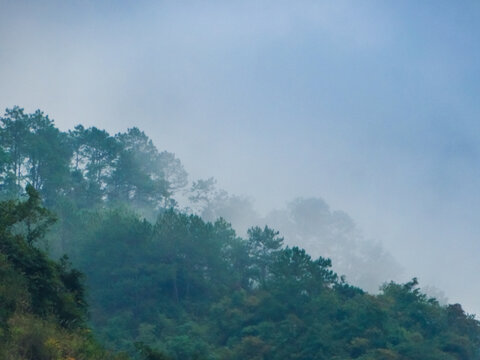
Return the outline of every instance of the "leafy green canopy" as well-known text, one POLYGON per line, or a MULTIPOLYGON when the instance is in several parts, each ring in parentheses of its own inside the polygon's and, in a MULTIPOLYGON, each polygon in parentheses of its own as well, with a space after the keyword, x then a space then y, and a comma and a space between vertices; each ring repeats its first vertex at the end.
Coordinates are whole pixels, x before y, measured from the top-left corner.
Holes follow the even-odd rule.
POLYGON ((129 210, 107 209, 77 219, 79 231, 72 235, 76 249, 72 259, 86 274, 91 296, 92 325, 102 341, 109 347, 135 352, 135 344, 142 344, 143 353, 156 354, 174 359, 473 359, 479 359, 480 333, 479 323, 471 316, 464 313, 460 305, 442 306, 418 291, 416 279, 406 284, 386 283, 379 295, 371 295, 347 284, 332 271, 330 259, 312 259, 303 249, 284 247, 278 233, 267 227, 250 229, 247 239, 239 238, 227 223, 221 219, 213 223, 204 222, 201 218, 171 210, 162 212, 154 223, 150 223, 129 210))
POLYGON ((82 274, 71 267, 65 256, 58 262, 50 260, 44 252, 38 249, 35 245, 45 234, 48 228, 55 220, 51 212, 42 207, 38 192, 30 184, 26 189, 27 199, 23 201, 11 200, 0 202, 0 358, 12 360, 50 360, 70 358, 95 359, 105 359, 114 358, 100 348, 89 334, 86 325, 87 308, 82 274))
POLYGON ((62 197, 66 197, 80 208, 90 208, 106 203, 128 202, 140 209, 147 207, 155 209, 170 202, 173 194, 187 184, 187 175, 180 161, 171 153, 158 151, 149 138, 137 128, 131 128, 126 132, 112 136, 105 131, 95 127, 85 128, 79 124, 73 131, 63 132, 56 128, 53 121, 39 110, 32 114, 26 114, 22 108, 15 107, 6 111, 5 115, 0 118, 0 195, 6 198, 17 197, 27 183, 40 191, 47 205, 54 206, 62 197))
POLYGON ((42 207, 38 193, 29 184, 27 188, 28 200, 21 202, 11 200, 0 203, 0 251, 9 267, 13 268, 17 273, 21 274, 29 294, 31 310, 34 314, 41 316, 54 315, 63 326, 70 327, 78 327, 84 324, 86 312, 86 305, 84 301, 84 289, 82 283, 82 276, 76 269, 71 269, 66 258, 57 263, 51 260, 40 250, 34 246, 35 242, 44 236, 47 227, 54 222, 54 217, 49 211, 42 207))
MULTIPOLYGON (((480 359, 480 324, 458 305, 441 306, 418 290, 416 278, 407 284, 386 283, 379 295, 371 295, 346 283, 331 270, 331 260, 323 258, 312 259, 303 249, 284 247, 280 234, 267 226, 250 228, 245 239, 238 237, 228 223, 221 219, 212 222, 172 209, 174 193, 186 185, 186 172, 173 154, 158 151, 147 136, 136 128, 114 136, 94 127, 86 129, 80 125, 68 133, 58 131, 50 119, 39 111, 29 115, 16 106, 0 118, 0 195, 8 200, 0 203, 0 343, 10 355, 30 348, 16 359, 64 359, 74 355, 83 359, 108 357, 84 335, 86 308, 81 273, 71 268, 66 260, 52 262, 38 247, 47 245, 54 254, 67 253, 75 266, 85 274, 90 304, 90 322, 96 334, 107 347, 126 351, 146 359, 223 359, 227 360, 254 359, 264 360, 303 359, 392 359, 405 360, 480 359), (47 235, 46 230, 55 221, 52 212, 43 208, 36 187, 42 195, 48 208, 56 212, 59 220, 47 235), (21 189, 26 183, 27 201, 14 200, 24 194, 21 189)), ((210 183, 196 183, 193 197, 201 202, 210 183)))

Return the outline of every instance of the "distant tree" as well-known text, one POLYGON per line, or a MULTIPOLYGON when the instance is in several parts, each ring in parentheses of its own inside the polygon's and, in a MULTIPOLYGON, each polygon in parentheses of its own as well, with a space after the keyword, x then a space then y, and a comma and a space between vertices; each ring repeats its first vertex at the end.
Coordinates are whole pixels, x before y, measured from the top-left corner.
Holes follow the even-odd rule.
POLYGON ((118 156, 119 148, 117 141, 104 130, 100 130, 95 127, 85 129, 83 126, 77 126, 74 130, 70 132, 70 141, 73 151, 73 155, 71 163, 73 178, 72 187, 70 192, 77 192, 85 193, 84 200, 89 206, 93 206, 103 201, 106 196, 106 189, 108 180, 115 168, 115 162, 118 156))
POLYGON ((256 279, 262 286, 266 285, 267 278, 271 269, 272 264, 276 261, 276 255, 280 253, 281 248, 283 244, 283 238, 279 237, 279 233, 265 225, 264 229, 257 227, 250 228, 248 231, 248 238, 247 243, 249 254, 253 261, 253 269, 256 273, 256 279))
POLYGON ((320 258, 316 260, 312 260, 310 256, 304 250, 297 247, 290 248, 286 247, 278 256, 275 263, 272 266, 273 279, 277 288, 287 293, 292 297, 301 295, 307 297, 312 297, 319 294, 326 288, 330 287, 337 282, 337 276, 331 269, 331 261, 328 259, 320 258))
POLYGON ((0 145, 2 149, 3 166, 2 166, 4 182, 3 189, 12 193, 18 193, 21 189, 26 173, 26 164, 28 143, 30 139, 29 133, 30 121, 29 117, 22 108, 16 106, 11 109, 6 109, 5 116, 0 118, 0 145))
POLYGON ((109 197, 114 201, 130 201, 135 203, 139 206, 149 206, 155 208, 159 207, 170 195, 169 190, 169 184, 159 161, 160 156, 152 141, 141 131, 137 128, 131 128, 125 133, 117 134, 115 138, 117 140, 120 149, 118 161, 116 162, 114 171, 109 179, 109 197))
POLYGON ((216 195, 216 180, 212 177, 206 179, 200 179, 192 183, 191 187, 188 192, 189 210, 197 214, 202 214, 205 209, 210 205, 216 195))
POLYGON ((188 192, 188 197, 189 203, 186 210, 198 214, 204 219, 208 221, 214 221, 220 217, 225 219, 229 222, 233 224, 236 230, 241 236, 245 236, 249 228, 253 225, 263 222, 260 217, 253 208, 253 204, 251 199, 247 197, 234 195, 230 194, 226 191, 216 187, 216 180, 213 178, 195 180, 188 192))
POLYGON ((176 158, 174 154, 166 151, 159 153, 157 163, 163 174, 163 177, 168 185, 168 191, 171 196, 181 189, 183 189, 188 183, 188 175, 183 166, 180 160, 176 158))
POLYGON ((47 204, 53 204, 53 199, 59 194, 63 193, 67 188, 70 176, 69 165, 72 153, 68 140, 67 134, 61 132, 54 126, 54 122, 44 115, 41 111, 37 110, 34 114, 30 115, 30 131, 29 140, 27 148, 28 164, 28 170, 27 181, 35 188, 40 190, 47 204))
POLYGON ((400 266, 390 253, 385 250, 379 243, 364 238, 352 219, 345 212, 332 210, 324 200, 317 198, 298 198, 288 204, 286 209, 272 211, 263 221, 278 229, 285 238, 285 243, 290 246, 301 246, 314 258, 320 256, 332 259, 334 271, 347 277, 347 281, 375 293, 383 282, 391 280, 400 274, 402 270, 400 266))

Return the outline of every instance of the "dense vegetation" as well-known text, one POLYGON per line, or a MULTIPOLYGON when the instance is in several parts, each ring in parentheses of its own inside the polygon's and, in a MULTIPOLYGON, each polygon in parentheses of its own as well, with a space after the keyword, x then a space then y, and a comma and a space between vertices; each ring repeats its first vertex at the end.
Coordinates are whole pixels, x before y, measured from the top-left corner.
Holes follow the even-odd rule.
MULTIPOLYGON (((10 359, 106 358, 110 356, 96 344, 88 330, 82 272, 85 276, 89 305, 89 324, 99 342, 110 349, 126 351, 130 356, 153 359, 480 359, 480 326, 473 316, 467 315, 458 304, 443 306, 420 292, 415 279, 405 284, 386 283, 378 295, 372 295, 348 284, 331 270, 331 260, 323 258, 313 259, 302 249, 284 246, 279 233, 268 227, 252 227, 245 238, 239 237, 227 222, 221 219, 211 222, 179 210, 174 199, 177 192, 186 189, 187 175, 180 162, 171 153, 159 152, 144 133, 135 128, 113 136, 102 130, 78 126, 68 133, 62 132, 43 113, 25 114, 21 108, 12 108, 0 121, 0 192, 4 200, 0 205, 0 282, 1 320, 0 339, 4 357, 10 359), (73 264, 81 273, 71 268, 63 253, 67 253, 73 264), (61 261, 49 260, 42 248, 61 261), (27 200, 20 200, 27 183, 27 200), (44 200, 44 207, 40 202, 39 192, 44 200), (53 211, 58 218, 54 225, 53 211)), ((202 197, 197 183, 192 201, 202 197)))
POLYGON ((39 360, 58 359, 114 359, 94 341, 86 324, 86 304, 84 296, 83 275, 71 267, 66 257, 57 262, 50 260, 45 253, 35 247, 35 243, 41 239, 48 227, 54 220, 53 215, 42 206, 37 192, 29 185, 27 189, 28 199, 21 202, 12 200, 0 202, 0 358, 12 360, 31 359, 39 360))

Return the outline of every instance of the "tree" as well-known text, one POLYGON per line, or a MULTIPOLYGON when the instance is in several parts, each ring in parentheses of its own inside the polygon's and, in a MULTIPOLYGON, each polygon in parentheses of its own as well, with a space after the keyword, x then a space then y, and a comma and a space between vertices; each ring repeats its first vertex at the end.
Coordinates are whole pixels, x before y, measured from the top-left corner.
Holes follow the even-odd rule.
POLYGON ((288 247, 279 253, 271 267, 275 288, 292 299, 297 302, 299 296, 307 297, 311 298, 319 294, 324 290, 331 287, 337 280, 337 276, 331 269, 331 260, 322 258, 314 260, 302 249, 296 247, 290 248, 288 247))
POLYGON ((115 138, 119 145, 120 150, 118 160, 115 165, 115 169, 112 174, 109 180, 109 196, 112 201, 127 201, 132 202, 141 207, 148 207, 158 208, 169 195, 169 186, 159 160, 160 155, 150 139, 145 134, 137 128, 131 128, 125 133, 116 134, 115 138))
POLYGON ((4 117, 0 118, 0 146, 2 147, 3 169, 5 182, 3 188, 9 192, 16 194, 20 191, 23 183, 26 170, 26 166, 27 150, 29 138, 29 130, 30 120, 28 115, 23 112, 25 110, 16 106, 11 109, 7 109, 4 117))
POLYGON ((159 167, 163 173, 163 177, 168 185, 168 191, 170 196, 186 186, 188 182, 188 175, 183 166, 180 160, 176 158, 174 154, 166 151, 164 151, 159 154, 157 162, 159 167))
POLYGON ((248 239, 247 241, 249 254, 253 261, 253 271, 256 273, 253 281, 258 281, 260 285, 265 286, 272 265, 276 260, 277 253, 278 255, 283 244, 283 238, 278 237, 279 233, 265 225, 264 229, 257 227, 253 227, 248 230, 248 239))
POLYGON ((37 110, 34 114, 30 115, 30 134, 27 148, 28 164, 28 170, 27 181, 35 188, 40 190, 46 202, 52 205, 54 197, 66 190, 70 175, 69 168, 72 151, 69 145, 67 134, 61 132, 54 126, 54 122, 44 115, 41 111, 37 110))
POLYGON ((110 136, 105 130, 100 130, 95 127, 85 129, 83 126, 77 126, 74 131, 70 131, 70 143, 73 149, 73 156, 71 164, 74 178, 70 192, 78 192, 77 188, 86 193, 85 200, 88 206, 93 206, 102 202, 106 196, 106 189, 108 180, 115 168, 115 162, 118 158, 119 146, 115 138, 110 136))

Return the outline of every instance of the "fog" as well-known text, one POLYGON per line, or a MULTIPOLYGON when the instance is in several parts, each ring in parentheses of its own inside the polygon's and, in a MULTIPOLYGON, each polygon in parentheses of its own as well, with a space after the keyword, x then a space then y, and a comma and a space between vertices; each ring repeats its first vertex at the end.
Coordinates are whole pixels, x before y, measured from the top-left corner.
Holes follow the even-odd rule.
MULTIPOLYGON (((254 210, 252 201, 245 197, 230 195, 225 191, 215 189, 211 178, 206 181, 199 181, 195 185, 211 185, 201 187, 205 191, 201 197, 193 196, 186 210, 201 215, 205 220, 212 221, 220 217, 229 221, 240 236, 246 237, 248 229, 253 226, 263 227, 268 226, 278 231, 280 236, 284 238, 284 245, 292 247, 297 246, 303 248, 315 259, 319 257, 330 258, 333 265, 333 269, 349 283, 373 293, 378 292, 382 284, 394 280, 402 279, 403 270, 394 257, 384 249, 381 243, 365 238, 349 215, 341 211, 332 211, 327 203, 319 198, 298 198, 286 204, 284 208, 272 210, 266 216, 262 217, 254 210)), ((436 294, 432 288, 427 288, 429 294, 436 294)))
POLYGON ((416 275, 421 284, 443 291, 450 302, 461 302, 469 312, 480 313, 480 291, 477 283, 480 224, 479 109, 479 6, 477 2, 359 2, 275 1, 183 2, 115 1, 0 1, 0 109, 20 105, 30 112, 40 107, 64 130, 80 123, 104 128, 113 133, 136 125, 146 132, 159 148, 173 152, 183 163, 192 181, 214 177, 238 216, 230 215, 241 233, 250 222, 267 223, 281 231, 287 243, 305 246, 313 255, 330 255, 348 278, 371 288, 385 277, 405 281, 416 275))

